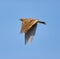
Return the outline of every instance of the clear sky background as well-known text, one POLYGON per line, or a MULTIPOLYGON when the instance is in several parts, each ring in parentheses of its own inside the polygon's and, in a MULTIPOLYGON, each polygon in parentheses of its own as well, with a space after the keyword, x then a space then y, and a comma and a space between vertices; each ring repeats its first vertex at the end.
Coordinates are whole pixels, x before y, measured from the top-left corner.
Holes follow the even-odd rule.
POLYGON ((60 59, 60 0, 0 0, 0 59, 60 59), (32 42, 32 43, 25 45, 24 42, 24 34, 19 33, 21 28, 21 22, 18 20, 23 17, 26 18, 37 18, 37 19, 45 21, 47 24, 47 25, 38 24, 38 25, 37 29, 36 34, 32 42))

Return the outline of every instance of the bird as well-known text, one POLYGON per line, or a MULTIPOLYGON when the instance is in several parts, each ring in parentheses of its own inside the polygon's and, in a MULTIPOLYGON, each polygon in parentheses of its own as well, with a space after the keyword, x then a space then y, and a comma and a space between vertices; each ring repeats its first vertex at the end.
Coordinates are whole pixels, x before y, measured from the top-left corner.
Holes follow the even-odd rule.
POLYGON ((37 27, 37 23, 46 24, 45 22, 34 18, 22 18, 18 20, 22 21, 21 33, 24 33, 25 35, 25 44, 29 43, 27 42, 32 42, 32 40, 35 34, 37 27))

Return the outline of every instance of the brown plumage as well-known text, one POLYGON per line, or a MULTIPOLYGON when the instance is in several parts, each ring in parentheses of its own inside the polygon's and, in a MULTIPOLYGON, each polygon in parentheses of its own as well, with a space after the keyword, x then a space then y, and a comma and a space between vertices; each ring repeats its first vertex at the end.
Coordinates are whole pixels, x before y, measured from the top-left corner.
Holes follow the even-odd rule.
POLYGON ((45 22, 37 20, 38 19, 26 18, 21 18, 20 20, 22 21, 22 25, 21 32, 24 32, 25 34, 25 45, 27 42, 31 42, 33 38, 33 36, 34 36, 36 31, 37 23, 46 24, 45 22))

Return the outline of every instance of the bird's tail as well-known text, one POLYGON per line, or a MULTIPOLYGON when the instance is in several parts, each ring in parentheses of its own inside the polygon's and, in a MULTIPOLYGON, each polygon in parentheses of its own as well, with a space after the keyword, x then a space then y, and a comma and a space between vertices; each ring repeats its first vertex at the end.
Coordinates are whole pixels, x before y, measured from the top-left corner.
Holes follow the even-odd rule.
POLYGON ((38 21, 38 23, 47 24, 43 21, 38 21))

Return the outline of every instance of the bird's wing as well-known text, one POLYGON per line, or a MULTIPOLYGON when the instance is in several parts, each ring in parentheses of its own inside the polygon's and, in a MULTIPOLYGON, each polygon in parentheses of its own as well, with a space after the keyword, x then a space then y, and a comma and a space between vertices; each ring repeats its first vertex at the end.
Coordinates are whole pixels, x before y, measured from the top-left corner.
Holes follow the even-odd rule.
POLYGON ((33 25, 29 31, 25 33, 25 44, 32 41, 33 37, 35 34, 37 26, 37 24, 33 25))
POLYGON ((38 20, 24 20, 23 22, 22 20, 22 25, 21 32, 25 32, 24 33, 28 31, 32 26, 38 22, 38 20))

